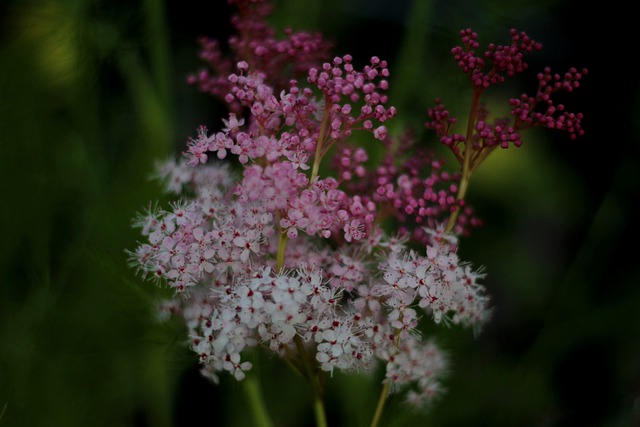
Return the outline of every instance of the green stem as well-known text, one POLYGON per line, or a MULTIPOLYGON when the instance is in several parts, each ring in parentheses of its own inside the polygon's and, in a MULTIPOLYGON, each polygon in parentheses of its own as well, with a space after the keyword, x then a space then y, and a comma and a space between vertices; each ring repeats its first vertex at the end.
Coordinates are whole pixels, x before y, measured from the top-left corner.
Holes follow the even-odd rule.
MULTIPOLYGON (((327 427, 327 422, 323 396, 323 388, 319 374, 316 372, 315 361, 310 356, 305 347, 301 337, 296 335, 294 339, 297 351, 304 370, 303 374, 305 375, 311 388, 313 399, 313 407, 316 423, 316 427, 327 427)), ((316 150, 310 180, 310 185, 318 174, 321 160, 323 156, 323 143, 325 138, 327 125, 329 120, 331 107, 329 103, 326 103, 324 108, 323 117, 316 146, 316 150)), ((276 259, 276 267, 279 272, 284 267, 285 251, 288 239, 287 233, 280 229, 276 259)), ((292 364, 292 367, 296 366, 292 364)))
MULTIPOLYGON (((479 106, 480 96, 482 92, 481 90, 475 90, 468 120, 461 175, 460 183, 456 197, 456 201, 459 202, 464 200, 472 174, 477 164, 471 162, 473 151, 473 145, 472 141, 474 126, 476 119, 479 106)), ((460 206, 457 206, 450 216, 444 232, 449 232, 453 230, 460 212, 460 206)))
MULTIPOLYGON (((327 423, 323 397, 323 388, 318 375, 315 371, 314 363, 311 359, 300 336, 296 335, 294 339, 299 356, 304 369, 303 373, 306 377, 312 389, 313 401, 313 409, 317 427, 327 427, 327 423)), ((281 231, 279 235, 276 262, 276 267, 279 272, 284 266, 285 251, 288 239, 287 234, 281 231)), ((298 367, 292 363, 289 363, 295 371, 299 372, 298 367)))
POLYGON ((319 167, 322 159, 322 151, 326 130, 327 124, 329 119, 331 106, 329 102, 326 102, 323 114, 323 117, 316 146, 316 150, 314 158, 314 162, 310 179, 311 184, 317 176, 319 171, 319 167))
POLYGON ((304 368, 306 376, 310 386, 313 397, 313 408, 316 421, 316 427, 327 427, 327 423, 323 397, 323 387, 321 383, 321 379, 319 374, 316 370, 315 363, 311 358, 305 347, 301 337, 297 335, 294 339, 299 356, 304 368))
POLYGON ((472 141, 474 126, 476 119, 479 106, 480 97, 482 92, 481 90, 474 90, 474 94, 467 124, 467 129, 466 136, 464 157, 463 168, 463 174, 466 170, 470 172, 470 167, 471 159, 473 148, 472 141))
POLYGON ((327 423, 325 411, 324 404, 322 397, 315 395, 313 407, 317 427, 327 427, 327 423))
POLYGON ((160 98, 165 109, 170 108, 172 104, 171 95, 171 83, 173 79, 170 67, 172 63, 170 56, 169 28, 165 11, 166 6, 164 1, 156 0, 145 0, 143 3, 145 22, 145 27, 147 38, 150 42, 148 46, 149 52, 150 65, 149 69, 153 74, 153 79, 160 98))
MULTIPOLYGON (((370 427, 377 427, 381 419, 385 404, 387 400, 390 391, 391 383, 390 379, 385 382, 381 391, 374 416, 370 425, 370 427)), ((395 328, 394 333, 394 341, 395 355, 399 354, 400 330, 395 328)))
POLYGON ((248 402, 252 412, 255 424, 258 427, 272 427, 273 425, 268 415, 258 379, 253 375, 246 377, 243 381, 244 388, 248 399, 248 402))
POLYGON ((279 235, 277 251, 276 260, 276 269, 278 272, 284 267, 284 263, 285 253, 288 237, 286 233, 281 230, 279 235))
POLYGON ((381 391, 378 401, 374 417, 369 427, 377 427, 381 419, 384 408, 389 392, 391 381, 386 381, 381 391))

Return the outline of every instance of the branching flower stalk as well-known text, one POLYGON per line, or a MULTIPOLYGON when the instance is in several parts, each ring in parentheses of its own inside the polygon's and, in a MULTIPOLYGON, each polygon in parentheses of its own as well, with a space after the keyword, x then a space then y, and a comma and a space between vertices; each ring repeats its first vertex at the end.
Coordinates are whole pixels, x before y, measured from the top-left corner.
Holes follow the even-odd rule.
POLYGON ((493 85, 499 84, 527 69, 528 65, 524 60, 526 54, 542 49, 541 44, 533 40, 526 33, 511 29, 511 45, 499 46, 492 44, 479 56, 476 51, 479 47, 478 35, 470 29, 460 30, 463 45, 452 49, 452 53, 460 68, 468 75, 473 91, 471 106, 465 136, 451 132, 451 125, 456 122, 443 107, 439 99, 429 113, 433 121, 426 123, 426 127, 435 130, 441 142, 450 148, 461 165, 461 178, 456 198, 457 204, 452 213, 446 227, 447 232, 453 231, 461 208, 464 204, 465 197, 472 174, 496 147, 507 148, 511 145, 518 147, 522 145, 521 132, 534 126, 538 126, 567 131, 572 139, 584 133, 581 127, 582 113, 567 113, 563 104, 556 105, 550 96, 559 91, 571 92, 579 87, 581 78, 588 73, 586 68, 579 72, 574 67, 563 75, 552 74, 549 68, 538 74, 538 91, 534 97, 523 94, 519 99, 513 98, 509 100, 513 123, 508 119, 496 119, 493 125, 488 124, 487 120, 489 113, 479 99, 484 91, 493 85))
POLYGON ((330 116, 330 112, 331 108, 330 104, 326 104, 323 111, 323 117, 321 122, 319 134, 315 152, 314 161, 310 178, 310 183, 313 183, 318 174, 323 155, 325 154, 323 150, 324 148, 325 135, 327 128, 328 120, 330 116))
MULTIPOLYGON (((520 131, 536 126, 565 130, 574 138, 582 133, 581 114, 568 113, 550 99, 556 91, 576 89, 586 70, 554 75, 548 69, 538 75, 538 93, 510 100, 512 120, 498 118, 491 123, 480 98, 485 89, 525 70, 524 56, 541 47, 524 33, 513 30, 509 46, 491 45, 478 57, 477 35, 468 29, 461 32, 462 44, 451 52, 474 88, 466 134, 454 133, 455 120, 437 99, 426 124, 449 149, 460 164, 455 172, 446 171, 445 162, 406 135, 390 135, 385 124, 396 116, 396 108, 388 104, 389 65, 376 56, 360 67, 350 55, 329 57, 331 45, 319 35, 285 30, 283 40, 265 22, 271 7, 266 0, 232 0, 240 12, 231 19, 238 33, 229 40, 230 53, 224 55, 217 41, 202 38, 202 55, 209 67, 189 77, 188 82, 223 101, 229 110, 218 133, 201 126, 187 142, 183 157, 159 164, 158 174, 176 199, 168 208, 152 208, 135 221, 145 240, 130 254, 131 262, 142 274, 174 289, 174 296, 160 306, 161 313, 181 319, 187 327, 189 344, 200 360, 202 373, 216 383, 224 372, 242 381, 253 365, 242 357, 247 349, 259 347, 280 357, 309 383, 317 426, 327 426, 324 402, 325 380, 335 370, 365 374, 380 367, 385 374, 371 426, 380 425, 388 394, 399 393, 413 406, 427 407, 443 390, 442 380, 449 367, 445 353, 418 328, 421 318, 445 325, 481 328, 490 317, 489 300, 481 283, 485 275, 457 256, 458 239, 482 223, 464 200, 472 174, 495 147, 521 146, 520 131), (370 135, 368 144, 354 145, 354 131, 370 135), (368 164, 371 152, 382 153, 379 164, 368 164), (321 162, 330 162, 328 175, 321 174, 321 162)), ((256 403, 257 418, 265 419, 261 404, 256 403)), ((250 398, 258 400, 254 386, 250 398)))

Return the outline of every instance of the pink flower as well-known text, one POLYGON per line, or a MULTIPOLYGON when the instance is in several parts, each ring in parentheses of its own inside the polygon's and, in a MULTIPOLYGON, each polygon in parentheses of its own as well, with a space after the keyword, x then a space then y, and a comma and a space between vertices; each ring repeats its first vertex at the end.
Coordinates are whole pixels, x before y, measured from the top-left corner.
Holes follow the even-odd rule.
POLYGON ((364 225, 359 222, 358 220, 354 219, 347 224, 343 227, 344 237, 347 242, 351 242, 354 240, 358 240, 362 239, 365 235, 364 230, 364 225))

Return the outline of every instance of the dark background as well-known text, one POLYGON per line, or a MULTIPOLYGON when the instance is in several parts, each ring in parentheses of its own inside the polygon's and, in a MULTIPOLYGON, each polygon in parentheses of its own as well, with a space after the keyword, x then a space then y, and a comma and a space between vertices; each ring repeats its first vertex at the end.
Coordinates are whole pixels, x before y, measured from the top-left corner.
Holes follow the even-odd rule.
MULTIPOLYGON (((199 378, 195 357, 182 346, 183 332, 177 324, 154 322, 153 304, 165 291, 141 280, 127 264, 125 249, 134 249, 138 238, 130 220, 152 200, 163 199, 160 186, 149 178, 155 161, 179 152, 200 123, 217 130, 221 111, 217 102, 185 84, 185 76, 203 65, 197 57, 199 35, 227 38, 229 8, 225 2, 167 1, 118 2, 82 0, 6 1, 0 3, 0 382, 0 426, 190 426, 203 419, 206 425, 251 425, 242 387, 227 377, 216 387, 199 378)), ((638 215, 638 79, 633 12, 612 2, 590 5, 574 1, 419 1, 311 0, 304 2, 278 1, 273 25, 321 31, 336 43, 335 54, 350 53, 363 62, 373 54, 390 61, 392 103, 399 107, 396 129, 414 127, 426 145, 437 143, 421 126, 436 95, 457 115, 465 116, 469 92, 448 51, 459 42, 457 31, 468 26, 479 33, 481 42, 507 43, 511 26, 526 31, 545 48, 531 57, 529 73, 488 95, 489 107, 504 108, 505 99, 535 87, 535 73, 546 65, 560 73, 572 66, 590 69, 582 87, 565 100, 569 110, 584 112, 585 136, 572 142, 565 134, 537 130, 525 135, 523 147, 495 153, 474 178, 468 197, 487 224, 461 243, 462 257, 487 269, 486 284, 495 306, 493 320, 477 338, 469 330, 438 328, 435 333, 440 344, 450 351, 452 370, 445 383, 448 391, 428 413, 411 412, 395 397, 389 401, 382 425, 475 426, 640 426, 640 280, 635 222, 638 215)), ((277 426, 309 426, 312 420, 305 385, 275 359, 254 354, 268 406, 277 426)), ((334 375, 328 386, 329 425, 368 426, 379 390, 379 373, 367 376, 334 375)))

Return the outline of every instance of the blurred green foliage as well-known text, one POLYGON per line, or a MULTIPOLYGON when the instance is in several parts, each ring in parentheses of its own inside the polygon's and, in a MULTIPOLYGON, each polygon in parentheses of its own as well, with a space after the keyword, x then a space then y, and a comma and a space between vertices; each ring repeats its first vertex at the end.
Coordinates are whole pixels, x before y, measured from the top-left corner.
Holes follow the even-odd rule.
MULTIPOLYGON (((217 388, 198 377, 196 360, 184 346, 180 326, 156 322, 152 306, 165 291, 141 280, 127 264, 125 249, 134 249, 138 237, 130 222, 151 201, 163 198, 159 185, 149 179, 155 161, 177 153, 199 123, 216 129, 219 111, 213 101, 185 84, 185 74, 198 68, 196 36, 226 36, 228 7, 221 1, 203 5, 192 2, 72 0, 12 1, 0 3, 0 324, 0 426, 181 426, 203 418, 208 425, 251 425, 241 386, 226 377, 217 388)), ((589 65, 593 79, 573 109, 587 111, 587 137, 576 142, 533 131, 521 149, 498 153, 483 166, 471 186, 471 199, 488 224, 462 243, 463 257, 487 268, 487 284, 495 304, 494 320, 477 338, 465 330, 435 330, 440 343, 451 352, 452 369, 447 393, 430 413, 414 413, 392 397, 383 425, 474 426, 621 426, 640 425, 640 283, 632 236, 638 171, 635 85, 622 102, 616 138, 624 142, 624 156, 597 138, 607 137, 597 100, 605 61, 596 54, 582 58, 585 26, 570 19, 570 2, 480 1, 322 1, 290 2, 279 0, 273 25, 323 31, 336 42, 336 54, 378 55, 391 61, 393 102, 400 112, 394 132, 410 125, 427 144, 436 141, 422 130, 427 108, 438 95, 461 119, 465 113, 467 87, 448 55, 460 28, 471 27, 485 40, 504 40, 511 25, 523 29, 545 44, 544 66, 589 65)), ((303 382, 270 356, 252 353, 268 406, 278 426, 307 426, 312 420, 303 382)), ((333 375, 328 384, 329 421, 332 426, 367 426, 377 397, 380 372, 357 376, 333 375)), ((505 95, 497 91, 490 99, 497 109, 505 95)), ((523 87, 507 86, 513 96, 523 87)))

